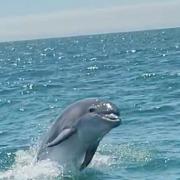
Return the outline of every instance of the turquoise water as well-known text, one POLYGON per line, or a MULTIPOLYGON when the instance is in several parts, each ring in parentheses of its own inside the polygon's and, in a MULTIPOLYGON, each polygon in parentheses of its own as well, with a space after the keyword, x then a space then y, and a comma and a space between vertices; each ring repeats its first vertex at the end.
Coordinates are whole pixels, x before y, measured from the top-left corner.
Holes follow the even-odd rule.
POLYGON ((81 174, 64 178, 71 179, 80 179, 95 180, 99 179, 126 180, 136 179, 143 180, 165 179, 169 180, 180 179, 180 141, 179 137, 180 119, 180 28, 164 30, 139 32, 113 34, 90 36, 16 42, 0 43, 0 179, 62 179, 63 175, 63 170, 51 162, 44 162, 34 165, 33 162, 41 136, 66 106, 79 99, 91 97, 98 97, 104 99, 110 100, 120 107, 122 121, 122 125, 112 131, 104 138, 99 147, 98 151, 89 168, 81 174))

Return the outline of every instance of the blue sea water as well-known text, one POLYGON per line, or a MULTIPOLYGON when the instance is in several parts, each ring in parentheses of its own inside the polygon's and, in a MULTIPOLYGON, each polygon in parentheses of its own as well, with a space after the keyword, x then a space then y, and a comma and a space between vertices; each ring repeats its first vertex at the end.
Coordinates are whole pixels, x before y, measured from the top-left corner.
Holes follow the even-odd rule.
POLYGON ((99 180, 130 180, 134 179, 143 180, 165 179, 170 180, 180 179, 180 58, 180 28, 172 29, 139 32, 108 34, 101 35, 26 41, 0 43, 0 179, 15 179, 19 180, 34 179, 66 179, 99 180), (77 100, 89 97, 97 97, 109 100, 115 103, 120 109, 123 123, 117 128, 112 131, 103 139, 93 160, 90 166, 87 170, 77 176, 63 177, 63 170, 51 162, 42 162, 35 166, 33 162, 41 136, 58 116, 66 106, 77 100))

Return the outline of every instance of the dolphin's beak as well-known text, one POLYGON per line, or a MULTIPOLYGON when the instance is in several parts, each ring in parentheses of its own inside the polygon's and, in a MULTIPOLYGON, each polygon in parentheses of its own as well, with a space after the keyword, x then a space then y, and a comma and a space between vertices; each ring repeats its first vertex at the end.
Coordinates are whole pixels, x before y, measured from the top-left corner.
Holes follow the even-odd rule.
POLYGON ((114 121, 119 121, 119 118, 116 114, 112 113, 111 114, 107 114, 104 116, 107 120, 114 121))
POLYGON ((109 114, 105 114, 103 117, 103 119, 109 122, 117 124, 117 126, 120 125, 121 121, 121 120, 118 115, 114 114, 116 113, 111 113, 109 114))

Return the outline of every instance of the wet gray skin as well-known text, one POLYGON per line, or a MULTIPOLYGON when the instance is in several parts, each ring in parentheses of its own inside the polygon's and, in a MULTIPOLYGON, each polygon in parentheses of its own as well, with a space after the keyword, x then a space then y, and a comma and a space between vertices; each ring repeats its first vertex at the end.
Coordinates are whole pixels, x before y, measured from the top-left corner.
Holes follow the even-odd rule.
POLYGON ((57 162, 65 168, 68 169, 83 170, 91 161, 102 138, 112 129, 120 125, 121 122, 120 117, 119 110, 116 105, 108 101, 100 100, 96 98, 91 99, 85 99, 74 103, 66 108, 62 114, 56 121, 46 134, 37 155, 37 161, 48 159, 57 162))

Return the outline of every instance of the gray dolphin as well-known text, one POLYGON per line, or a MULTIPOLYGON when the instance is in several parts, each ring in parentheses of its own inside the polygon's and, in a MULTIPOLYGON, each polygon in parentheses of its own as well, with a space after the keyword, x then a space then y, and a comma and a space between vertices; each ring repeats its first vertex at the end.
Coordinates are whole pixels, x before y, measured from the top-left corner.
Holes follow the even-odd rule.
POLYGON ((41 144, 40 148, 37 155, 37 161, 42 160, 49 159, 57 162, 64 167, 70 169, 74 168, 79 170, 83 170, 91 161, 103 136, 108 133, 111 129, 116 127, 120 125, 121 121, 119 117, 119 111, 117 107, 112 103, 108 101, 100 100, 96 98, 86 99, 78 101, 67 107, 61 115, 49 130, 41 144))

